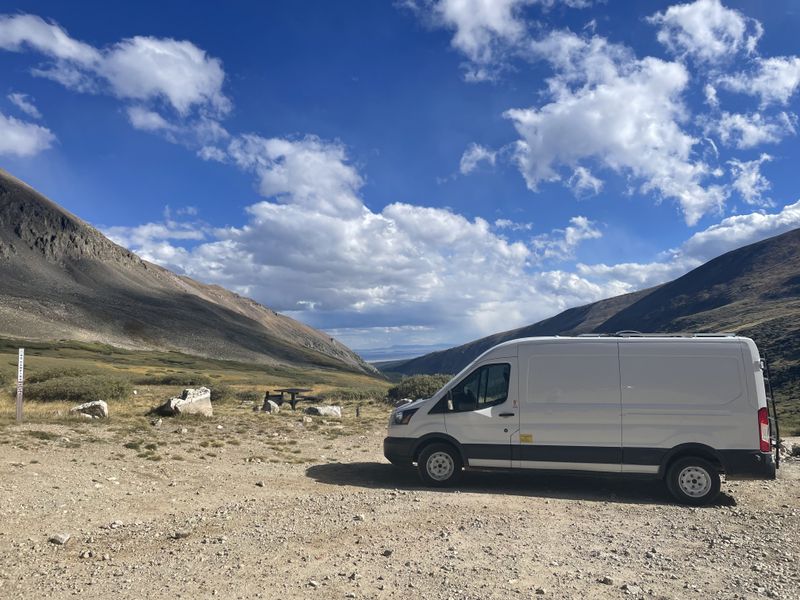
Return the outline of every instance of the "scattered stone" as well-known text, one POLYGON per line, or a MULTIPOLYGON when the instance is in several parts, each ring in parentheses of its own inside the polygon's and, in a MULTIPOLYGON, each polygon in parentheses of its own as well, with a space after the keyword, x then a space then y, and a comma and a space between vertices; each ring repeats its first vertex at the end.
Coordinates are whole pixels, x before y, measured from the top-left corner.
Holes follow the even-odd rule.
POLYGON ((625 583, 620 588, 627 593, 625 594, 632 595, 636 595, 640 594, 642 590, 639 586, 625 583))
POLYGON ((258 487, 264 487, 264 482, 262 481, 257 481, 255 485, 258 487))
POLYGON ((123 526, 123 522, 119 520, 114 520, 109 526, 110 529, 117 529, 123 526))
POLYGON ((605 575, 597 579, 597 582, 600 583, 607 585, 613 585, 614 581, 612 577, 605 575))
POLYGON ((385 557, 389 557, 392 555, 393 551, 390 549, 385 549, 382 553, 383 556, 385 557))
POLYGON ((184 389, 181 396, 171 398, 161 406, 155 409, 155 412, 164 416, 176 416, 184 414, 197 414, 208 417, 213 416, 213 410, 210 397, 211 392, 209 388, 202 387, 195 389, 184 389))
POLYGON ((313 419, 312 418, 308 416, 304 416, 302 419, 302 422, 305 423, 312 423, 313 421, 313 419))
POLYGON ((159 429, 161 428, 163 421, 163 419, 159 418, 159 419, 151 421, 151 424, 154 428, 159 429))
POLYGON ((262 408, 263 412, 274 413, 280 413, 280 407, 277 403, 272 400, 267 400, 264 404, 262 408))
POLYGON ((225 428, 221 425, 217 425, 216 428, 218 430, 222 430, 225 428))
POLYGON ((175 530, 170 536, 171 538, 176 540, 188 538, 190 535, 190 531, 185 529, 180 529, 182 530, 175 530))
POLYGON ((365 516, 362 514, 358 514, 353 517, 354 522, 355 521, 360 522, 365 520, 365 516))
POLYGON ((308 586, 313 588, 317 588, 319 587, 319 583, 315 580, 314 581, 313 579, 308 582, 308 586))
POLYGON ((55 534, 49 537, 49 542, 58 545, 66 545, 71 538, 71 534, 62 533, 58 533, 60 534, 55 534))
POLYGON ((535 590, 535 594, 539 595, 543 595, 547 592, 546 591, 543 587, 537 587, 535 590))
POLYGON ((342 410, 341 406, 312 406, 305 409, 306 414, 326 417, 331 418, 341 418, 342 414, 342 410))
POLYGON ((104 418, 108 418, 108 406, 106 402, 102 400, 98 400, 96 401, 88 402, 74 407, 70 409, 70 413, 79 415, 93 419, 104 418))

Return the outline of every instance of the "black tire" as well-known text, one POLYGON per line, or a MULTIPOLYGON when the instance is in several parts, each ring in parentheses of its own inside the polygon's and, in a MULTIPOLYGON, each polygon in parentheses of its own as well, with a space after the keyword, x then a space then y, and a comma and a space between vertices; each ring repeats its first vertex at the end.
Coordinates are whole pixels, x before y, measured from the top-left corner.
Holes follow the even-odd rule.
POLYGON ((459 453, 453 446, 443 443, 435 443, 423 448, 418 457, 418 472, 424 484, 436 487, 443 487, 453 485, 459 481, 463 473, 463 464, 459 453))
POLYGON ((702 458, 691 456, 678 459, 670 465, 666 478, 666 483, 670 492, 680 503, 699 506, 708 504, 714 501, 720 492, 720 479, 718 468, 712 463, 702 458))

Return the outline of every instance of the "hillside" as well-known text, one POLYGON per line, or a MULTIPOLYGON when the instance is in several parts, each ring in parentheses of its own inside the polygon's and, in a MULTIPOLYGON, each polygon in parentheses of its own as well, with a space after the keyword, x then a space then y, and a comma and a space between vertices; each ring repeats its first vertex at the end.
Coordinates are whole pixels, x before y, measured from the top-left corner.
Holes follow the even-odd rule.
POLYGON ((304 365, 371 373, 375 370, 347 348, 321 332, 218 286, 206 285, 152 264, 114 243, 92 227, 4 171, 0 170, 0 309, 0 336, 33 340, 70 340, 100 342, 127 349, 176 351, 192 355, 269 364, 304 365))
POLYGON ((622 330, 634 330, 646 332, 733 332, 752 337, 771 361, 778 397, 796 405, 800 394, 800 265, 800 228, 729 252, 710 261, 673 281, 654 288, 608 299, 565 311, 551 318, 526 327, 497 334, 450 349, 393 364, 390 371, 409 375, 420 373, 455 373, 491 346, 507 340, 538 335, 576 335, 582 333, 611 333, 622 330))

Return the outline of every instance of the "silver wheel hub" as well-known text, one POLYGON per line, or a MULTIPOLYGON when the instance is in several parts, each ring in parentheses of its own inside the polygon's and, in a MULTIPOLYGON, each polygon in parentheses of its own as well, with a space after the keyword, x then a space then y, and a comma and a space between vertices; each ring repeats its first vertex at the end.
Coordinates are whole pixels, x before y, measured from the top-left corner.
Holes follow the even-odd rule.
POLYGON ((682 492, 691 497, 698 498, 705 496, 711 489, 712 483, 712 479, 709 473, 703 468, 696 466, 687 466, 680 473, 678 479, 679 486, 682 492))
POLYGON ((444 481, 450 478, 453 474, 455 470, 455 464, 453 459, 447 452, 435 452, 428 457, 426 464, 426 471, 431 478, 437 481, 444 481))

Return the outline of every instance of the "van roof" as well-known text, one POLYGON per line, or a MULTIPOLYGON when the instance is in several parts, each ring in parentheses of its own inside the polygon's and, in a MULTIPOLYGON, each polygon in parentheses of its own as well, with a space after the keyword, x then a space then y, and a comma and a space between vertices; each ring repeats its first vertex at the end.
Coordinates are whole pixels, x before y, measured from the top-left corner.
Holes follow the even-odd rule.
POLYGON ((733 342, 751 339, 732 333, 644 333, 629 331, 625 331, 612 334, 583 334, 576 336, 542 336, 519 338, 500 343, 492 348, 493 349, 514 345, 547 341, 552 342, 572 342, 579 341, 584 342, 588 341, 597 342, 618 342, 622 340, 642 340, 671 342, 672 341, 693 341, 698 342, 707 341, 724 342, 729 341, 733 342))

